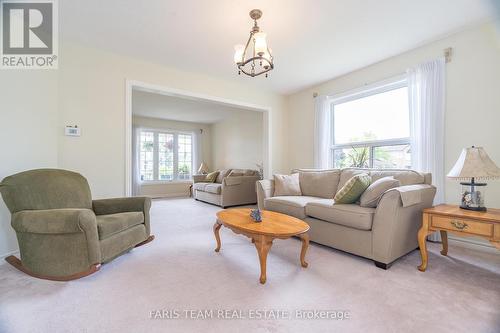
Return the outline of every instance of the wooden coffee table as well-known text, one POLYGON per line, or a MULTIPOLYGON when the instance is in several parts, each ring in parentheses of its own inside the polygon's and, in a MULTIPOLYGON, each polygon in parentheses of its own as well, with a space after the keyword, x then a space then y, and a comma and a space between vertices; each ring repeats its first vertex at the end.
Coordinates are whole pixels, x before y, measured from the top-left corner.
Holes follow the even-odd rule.
POLYGON ((217 244, 216 252, 220 252, 221 244, 219 230, 223 225, 238 234, 242 234, 252 239, 258 253, 261 271, 260 278, 260 283, 264 284, 266 281, 266 267, 267 255, 272 245, 273 239, 286 239, 295 236, 301 237, 302 245, 300 259, 302 267, 307 267, 308 263, 304 260, 309 243, 309 237, 307 233, 309 229, 309 225, 302 220, 280 213, 269 211, 261 211, 262 219, 260 223, 254 222, 250 216, 251 209, 242 208, 240 209, 225 209, 217 213, 217 221, 214 225, 213 228, 217 244))

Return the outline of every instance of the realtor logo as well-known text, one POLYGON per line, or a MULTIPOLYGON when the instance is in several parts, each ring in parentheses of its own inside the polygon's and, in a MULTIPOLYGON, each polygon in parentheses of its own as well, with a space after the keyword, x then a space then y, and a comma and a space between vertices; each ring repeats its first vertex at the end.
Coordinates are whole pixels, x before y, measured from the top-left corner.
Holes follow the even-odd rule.
POLYGON ((57 30, 58 26, 57 13, 57 0, 0 0, 1 35, 1 58, 0 69, 56 69, 58 64, 57 49, 57 30))

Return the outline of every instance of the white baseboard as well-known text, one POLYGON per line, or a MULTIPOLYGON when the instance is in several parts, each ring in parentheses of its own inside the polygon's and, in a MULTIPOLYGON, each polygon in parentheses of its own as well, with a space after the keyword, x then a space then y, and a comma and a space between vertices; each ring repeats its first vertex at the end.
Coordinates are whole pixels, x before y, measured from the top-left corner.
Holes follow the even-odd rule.
POLYGON ((467 247, 490 252, 498 252, 494 246, 490 243, 485 240, 481 240, 472 238, 468 238, 460 237, 449 235, 448 238, 450 242, 455 242, 455 244, 467 247))
POLYGON ((184 192, 180 192, 176 193, 161 194, 151 195, 147 195, 153 199, 169 198, 188 197, 189 197, 189 194, 184 192))

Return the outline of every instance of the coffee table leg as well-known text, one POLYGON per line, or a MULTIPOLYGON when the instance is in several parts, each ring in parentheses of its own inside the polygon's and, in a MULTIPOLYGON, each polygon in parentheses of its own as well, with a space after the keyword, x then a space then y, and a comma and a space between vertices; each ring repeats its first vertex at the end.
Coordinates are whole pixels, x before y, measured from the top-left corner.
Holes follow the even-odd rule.
POLYGON ((270 249, 271 248, 273 239, 267 236, 261 235, 253 237, 255 247, 256 247, 258 253, 260 264, 261 272, 260 279, 260 283, 263 284, 266 282, 266 270, 267 256, 270 249))
POLYGON ((215 252, 219 252, 221 247, 221 243, 220 238, 219 231, 222 225, 218 222, 216 222, 213 227, 213 229, 217 244, 217 246, 215 250, 215 252))
POLYGON ((302 245, 300 257, 301 264, 304 268, 308 267, 308 263, 305 261, 305 257, 309 244, 309 235, 306 233, 303 234, 299 236, 302 242, 302 245))

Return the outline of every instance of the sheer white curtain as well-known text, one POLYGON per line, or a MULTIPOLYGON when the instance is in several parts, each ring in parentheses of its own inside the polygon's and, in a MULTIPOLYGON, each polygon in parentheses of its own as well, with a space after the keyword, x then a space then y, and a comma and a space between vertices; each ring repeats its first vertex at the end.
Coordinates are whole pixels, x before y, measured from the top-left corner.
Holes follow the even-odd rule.
POLYGON ((202 144, 203 138, 203 130, 201 129, 193 132, 193 166, 192 175, 196 174, 198 169, 200 165, 203 161, 203 148, 202 144))
POLYGON ((140 141, 141 127, 133 127, 132 148, 132 196, 136 196, 140 195, 141 191, 140 163, 140 141))
POLYGON ((314 140, 314 168, 328 168, 331 157, 331 152, 330 148, 332 140, 332 119, 331 104, 328 99, 328 96, 317 96, 315 99, 315 117, 314 140))
MULTIPOLYGON (((410 107, 411 147, 412 167, 419 171, 428 172, 432 173, 433 184, 437 187, 437 191, 434 204, 439 204, 444 202, 444 127, 445 105, 445 57, 423 63, 407 70, 409 103, 410 107)), ((430 237, 430 240, 439 240, 439 235, 435 234, 430 237)))

